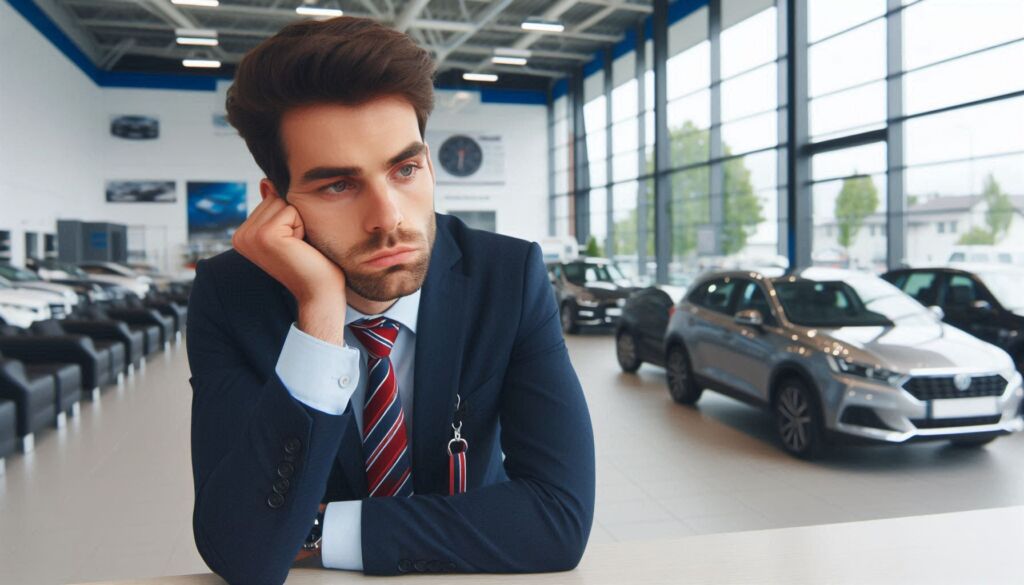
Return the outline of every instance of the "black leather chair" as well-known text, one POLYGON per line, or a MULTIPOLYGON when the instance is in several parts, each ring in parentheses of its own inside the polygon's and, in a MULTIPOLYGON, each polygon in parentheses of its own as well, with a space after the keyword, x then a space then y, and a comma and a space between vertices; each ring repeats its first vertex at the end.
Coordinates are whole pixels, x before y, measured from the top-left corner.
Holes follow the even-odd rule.
MULTIPOLYGON (((27 362, 20 359, 29 378, 53 376, 55 381, 55 403, 57 415, 57 427, 62 426, 64 422, 61 417, 61 412, 71 417, 76 410, 75 406, 81 401, 83 392, 81 368, 78 364, 54 361, 35 361, 27 362)), ((0 360, 4 356, 0 354, 0 360)))
POLYGON ((23 364, 18 360, 0 357, 0 398, 13 401, 16 406, 16 432, 24 452, 31 452, 34 447, 34 433, 56 419, 56 380, 52 375, 27 372, 23 364))
MULTIPOLYGON (((89 306, 81 308, 72 315, 73 320, 108 321, 120 321, 125 323, 130 331, 141 335, 143 342, 143 355, 148 356, 162 348, 162 322, 158 324, 154 323, 152 313, 157 314, 152 310, 148 310, 129 316, 125 314, 116 317, 110 313, 113 309, 110 305, 104 306, 94 304, 89 306)), ((128 313, 133 310, 124 310, 128 313)))
POLYGON ((0 351, 5 357, 35 363, 51 363, 55 362, 74 363, 80 367, 82 385, 90 391, 86 394, 91 398, 98 398, 100 388, 116 382, 116 371, 112 369, 113 362, 110 350, 97 348, 89 337, 81 335, 46 336, 30 335, 14 326, 0 325, 0 351))
POLYGON ((14 401, 4 399, 0 399, 0 473, 4 472, 4 463, 6 456, 14 452, 17 447, 17 407, 14 401))
POLYGON ((132 297, 126 300, 126 304, 132 308, 143 309, 147 308, 155 309, 162 315, 171 319, 173 333, 176 341, 180 338, 180 334, 185 325, 187 317, 187 307, 180 305, 161 293, 152 293, 143 301, 136 297, 132 297))
POLYGON ((95 346, 99 348, 110 348, 115 367, 114 371, 127 373, 129 365, 139 365, 143 356, 143 333, 131 331, 124 322, 109 320, 94 321, 73 319, 49 319, 31 324, 31 330, 34 334, 54 336, 67 335, 84 335, 92 339, 95 346), (117 360, 119 354, 123 354, 123 359, 117 360), (121 368, 115 368, 119 360, 121 368))
POLYGON ((135 302, 141 302, 135 296, 119 301, 113 301, 110 308, 105 309, 107 314, 112 319, 122 320, 130 324, 138 324, 155 325, 160 329, 160 344, 169 344, 174 336, 174 318, 163 315, 156 309, 144 306, 132 306, 135 302))

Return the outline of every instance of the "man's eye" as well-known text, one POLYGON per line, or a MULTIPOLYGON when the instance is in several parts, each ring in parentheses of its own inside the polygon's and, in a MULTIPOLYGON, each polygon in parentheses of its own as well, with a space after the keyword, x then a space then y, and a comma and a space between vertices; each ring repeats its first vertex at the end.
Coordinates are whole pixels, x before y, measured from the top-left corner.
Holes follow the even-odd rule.
POLYGON ((415 175, 415 171, 420 168, 417 164, 410 163, 400 168, 399 173, 403 178, 409 178, 415 175))
POLYGON ((324 186, 318 190, 324 193, 337 194, 347 190, 348 182, 344 181, 341 181, 324 186), (340 186, 342 187, 337 189, 334 188, 340 186))

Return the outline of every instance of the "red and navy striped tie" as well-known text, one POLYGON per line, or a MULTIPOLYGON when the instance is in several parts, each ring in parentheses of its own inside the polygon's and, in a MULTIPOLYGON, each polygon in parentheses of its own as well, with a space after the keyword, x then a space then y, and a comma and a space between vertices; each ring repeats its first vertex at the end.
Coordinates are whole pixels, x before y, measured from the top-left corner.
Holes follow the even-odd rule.
POLYGON ((413 486, 405 420, 397 385, 396 373, 389 357, 400 330, 400 324, 383 316, 372 319, 361 319, 348 325, 368 353, 366 396, 363 413, 363 448, 369 497, 413 496, 413 486))

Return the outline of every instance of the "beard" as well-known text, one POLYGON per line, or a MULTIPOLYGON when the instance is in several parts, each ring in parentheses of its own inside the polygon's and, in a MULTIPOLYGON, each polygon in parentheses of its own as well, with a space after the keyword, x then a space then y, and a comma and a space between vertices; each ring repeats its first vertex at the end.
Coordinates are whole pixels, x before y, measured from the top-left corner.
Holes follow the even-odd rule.
POLYGON ((432 213, 425 233, 401 228, 389 233, 376 232, 368 239, 344 251, 338 250, 338 246, 331 238, 307 233, 307 241, 344 272, 347 287, 365 299, 376 302, 389 302, 413 293, 422 287, 428 270, 432 248, 436 235, 436 220, 432 213), (419 251, 418 257, 409 262, 374 270, 363 268, 365 259, 382 250, 400 245, 415 246, 419 251))

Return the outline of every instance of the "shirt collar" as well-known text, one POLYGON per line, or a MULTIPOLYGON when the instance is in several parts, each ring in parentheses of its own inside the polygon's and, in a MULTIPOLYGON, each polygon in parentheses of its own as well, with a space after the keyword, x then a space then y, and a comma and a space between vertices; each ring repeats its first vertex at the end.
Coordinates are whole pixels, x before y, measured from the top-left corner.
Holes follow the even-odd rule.
POLYGON ((412 333, 416 334, 416 326, 418 315, 420 297, 422 289, 417 289, 414 293, 400 298, 390 307, 383 313, 376 315, 365 315, 351 306, 347 306, 346 317, 346 326, 355 321, 364 318, 372 318, 383 316, 398 322, 412 333))

